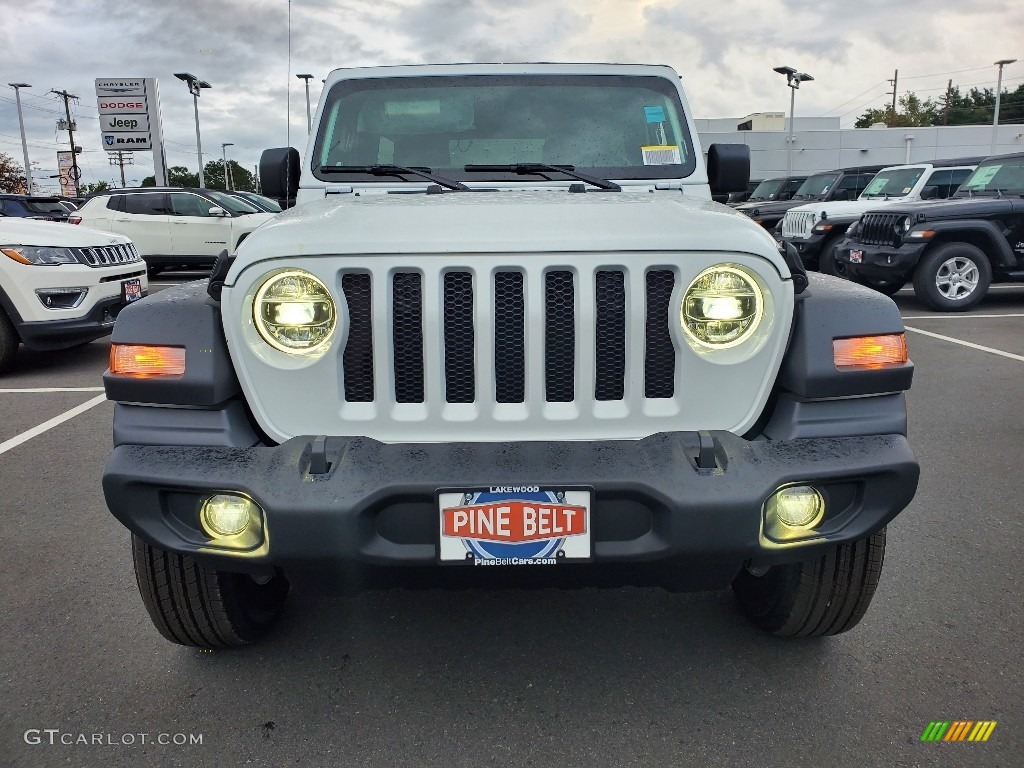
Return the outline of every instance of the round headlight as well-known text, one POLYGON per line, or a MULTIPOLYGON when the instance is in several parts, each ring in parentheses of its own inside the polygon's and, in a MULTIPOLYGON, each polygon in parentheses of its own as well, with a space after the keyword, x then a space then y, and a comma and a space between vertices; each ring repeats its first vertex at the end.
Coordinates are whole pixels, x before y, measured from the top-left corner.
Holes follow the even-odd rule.
POLYGON ((309 353, 321 348, 329 341, 336 324, 336 311, 334 302, 328 289, 318 278, 304 271, 292 270, 274 275, 265 281, 256 293, 253 308, 254 323, 261 337, 272 347, 285 352, 309 353))
POLYGON ((681 309, 681 321, 683 329, 690 338, 702 345, 714 348, 725 348, 739 344, 752 334, 760 322, 763 311, 763 301, 761 291, 754 279, 739 267, 727 265, 718 265, 702 271, 691 283, 684 294, 681 309))
POLYGON ((900 234, 906 234, 911 228, 911 222, 910 217, 903 217, 900 222, 897 226, 897 232, 900 234))

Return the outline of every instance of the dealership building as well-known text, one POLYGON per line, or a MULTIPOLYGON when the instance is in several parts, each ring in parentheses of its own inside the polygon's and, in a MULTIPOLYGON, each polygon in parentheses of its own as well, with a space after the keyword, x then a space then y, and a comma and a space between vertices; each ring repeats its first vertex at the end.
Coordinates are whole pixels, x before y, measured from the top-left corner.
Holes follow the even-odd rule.
MULTIPOLYGON (((895 165, 944 159, 1024 152, 1024 125, 1008 124, 997 126, 994 152, 992 125, 984 125, 890 128, 880 125, 865 129, 840 128, 838 117, 796 117, 794 124, 792 151, 792 168, 795 175, 856 166, 895 165)), ((702 146, 706 148, 712 143, 740 143, 748 145, 751 151, 751 180, 784 176, 787 171, 787 145, 789 121, 782 112, 761 112, 741 118, 695 119, 702 146)))

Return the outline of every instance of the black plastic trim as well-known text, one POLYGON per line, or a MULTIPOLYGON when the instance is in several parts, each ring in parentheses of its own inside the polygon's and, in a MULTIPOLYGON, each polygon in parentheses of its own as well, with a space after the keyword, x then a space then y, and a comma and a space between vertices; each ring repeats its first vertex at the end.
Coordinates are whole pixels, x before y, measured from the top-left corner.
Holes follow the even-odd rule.
POLYGON ((789 347, 783 361, 777 381, 779 388, 807 398, 843 397, 898 392, 910 389, 914 369, 913 362, 876 369, 838 370, 834 364, 833 340, 865 335, 882 335, 904 333, 904 325, 897 306, 890 298, 872 289, 837 278, 816 273, 808 273, 809 288, 802 301, 797 302, 789 347))
POLYGON ((186 351, 186 367, 184 376, 176 378, 136 378, 112 375, 109 370, 102 376, 108 399, 124 402, 198 406, 215 406, 239 394, 241 390, 229 356, 222 329, 219 305, 207 295, 207 280, 199 280, 163 290, 125 308, 118 317, 111 339, 112 343, 161 345, 184 347, 186 351))

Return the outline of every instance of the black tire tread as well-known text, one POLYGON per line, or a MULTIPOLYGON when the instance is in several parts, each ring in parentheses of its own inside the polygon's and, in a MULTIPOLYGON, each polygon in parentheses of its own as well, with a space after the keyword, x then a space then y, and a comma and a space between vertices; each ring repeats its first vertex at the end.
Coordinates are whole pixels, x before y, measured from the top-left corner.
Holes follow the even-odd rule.
POLYGON ((0 374, 13 362, 19 345, 19 338, 16 330, 13 324, 8 317, 4 310, 0 307, 0 374))
POLYGON ((856 626, 866 613, 877 587, 884 558, 886 532, 884 528, 867 538, 838 545, 818 559, 774 567, 764 576, 756 577, 744 572, 734 581, 734 590, 743 610, 754 623, 763 629, 779 636, 790 637, 815 637, 839 634, 856 626))
POLYGON ((201 565, 191 557, 166 551, 152 546, 133 535, 132 540, 134 563, 138 587, 145 606, 156 628, 167 640, 181 645, 212 649, 220 649, 246 645, 259 638, 270 622, 254 622, 245 615, 244 606, 230 595, 240 576, 212 570, 201 565))

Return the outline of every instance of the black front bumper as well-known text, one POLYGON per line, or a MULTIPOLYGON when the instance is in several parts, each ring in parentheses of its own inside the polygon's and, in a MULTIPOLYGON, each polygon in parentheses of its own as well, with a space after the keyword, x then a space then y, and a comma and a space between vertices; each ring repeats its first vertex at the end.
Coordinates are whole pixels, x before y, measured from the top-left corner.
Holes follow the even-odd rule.
POLYGON ((839 542, 863 538, 885 525, 912 500, 920 470, 903 435, 750 442, 727 432, 715 432, 713 469, 697 467, 698 433, 662 433, 637 441, 423 444, 385 444, 366 438, 328 438, 321 454, 310 437, 297 437, 277 447, 233 448, 122 445, 116 448, 104 472, 103 486, 109 508, 124 525, 154 546, 195 556, 217 569, 251 571, 280 567, 292 578, 348 590, 381 585, 488 583, 500 575, 518 586, 534 580, 578 586, 593 584, 658 584, 679 590, 727 586, 745 563, 768 564, 808 559, 839 542), (593 560, 542 568, 439 566, 439 490, 487 488, 495 484, 591 488, 593 560), (198 525, 202 497, 218 490, 246 493, 264 509, 267 539, 259 549, 242 555, 212 547, 198 525), (762 504, 777 488, 790 483, 812 483, 825 494, 828 510, 815 538, 795 545, 767 543, 762 534, 762 504))
POLYGON ((38 351, 47 351, 64 349, 93 341, 111 334, 117 315, 126 304, 117 296, 97 303, 85 316, 80 318, 32 322, 16 322, 16 329, 23 343, 27 348, 38 351))
POLYGON ((898 247, 873 245, 864 244, 846 239, 836 248, 836 261, 846 266, 846 274, 853 279, 888 283, 908 280, 928 243, 904 243, 898 247), (861 252, 860 261, 853 261, 850 254, 853 249, 861 252))

